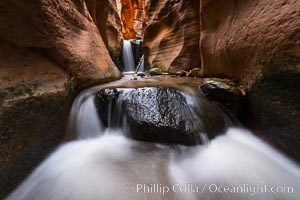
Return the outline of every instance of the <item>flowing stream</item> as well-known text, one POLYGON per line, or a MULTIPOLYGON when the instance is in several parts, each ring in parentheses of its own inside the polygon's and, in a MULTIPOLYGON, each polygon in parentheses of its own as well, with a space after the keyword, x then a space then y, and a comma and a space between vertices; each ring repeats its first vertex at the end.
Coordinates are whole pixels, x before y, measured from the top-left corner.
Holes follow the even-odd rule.
POLYGON ((132 50, 132 46, 130 41, 128 40, 123 40, 122 52, 122 56, 124 68, 124 71, 127 72, 131 71, 135 71, 135 67, 134 56, 132 50))
MULTIPOLYGON (((223 133, 210 141, 206 137, 202 138, 204 144, 195 146, 167 145, 138 141, 128 138, 121 127, 119 128, 109 125, 110 128, 104 128, 97 115, 94 99, 95 89, 83 91, 74 102, 71 112, 68 131, 73 133, 78 139, 63 145, 45 160, 6 200, 107 200, 151 199, 188 200, 192 199, 215 200, 297 200, 300 196, 300 171, 297 165, 275 149, 245 129, 230 127, 223 133)), ((189 105, 194 105, 193 98, 186 99, 189 105)))

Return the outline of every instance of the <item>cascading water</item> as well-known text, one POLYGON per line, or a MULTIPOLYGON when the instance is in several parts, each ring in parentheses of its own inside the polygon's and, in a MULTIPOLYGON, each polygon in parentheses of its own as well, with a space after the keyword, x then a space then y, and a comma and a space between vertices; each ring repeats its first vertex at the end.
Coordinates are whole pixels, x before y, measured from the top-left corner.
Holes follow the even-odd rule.
MULTIPOLYGON (((63 145, 45 161, 6 199, 9 200, 90 200, 109 199, 113 200, 128 199, 154 199, 187 200, 194 199, 217 200, 298 200, 300 195, 300 171, 297 165, 280 153, 245 129, 237 128, 229 128, 225 133, 202 145, 195 146, 167 145, 137 141, 126 137, 121 129, 115 129, 109 128, 100 132, 96 138, 85 137, 81 136, 86 126, 81 120, 89 121, 95 123, 94 107, 92 103, 94 90, 81 93, 77 98, 71 111, 70 126, 77 126, 79 140, 63 145)), ((195 98, 184 99, 188 105, 195 106, 195 98)), ((91 128, 92 132, 99 132, 102 128, 91 128)), ((130 98, 127 94, 123 99, 130 98)), ((115 109, 115 112, 120 111, 120 109, 115 109)))
POLYGON ((131 42, 128 40, 123 40, 122 54, 122 58, 124 67, 124 71, 127 72, 131 71, 135 71, 135 65, 134 58, 132 50, 131 42))
POLYGON ((93 138, 98 136, 102 134, 104 130, 103 126, 101 122, 98 117, 96 108, 94 102, 94 97, 91 93, 91 91, 87 90, 88 91, 83 91, 76 99, 74 103, 73 109, 71 111, 70 118, 67 131, 68 135, 72 135, 80 139, 89 138, 93 138))

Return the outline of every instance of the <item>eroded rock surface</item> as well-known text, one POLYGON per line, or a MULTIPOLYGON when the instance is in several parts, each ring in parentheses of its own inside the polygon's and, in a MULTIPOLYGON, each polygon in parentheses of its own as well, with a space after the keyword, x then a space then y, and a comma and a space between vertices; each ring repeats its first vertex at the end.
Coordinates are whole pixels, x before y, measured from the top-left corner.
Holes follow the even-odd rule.
POLYGON ((270 77, 259 82, 251 89, 249 97, 249 110, 251 117, 254 122, 262 131, 268 135, 269 140, 290 156, 300 161, 300 92, 300 74, 281 74, 281 75, 270 77))
POLYGON ((121 3, 122 5, 121 16, 123 24, 122 25, 122 30, 124 39, 134 39, 136 38, 136 34, 134 28, 134 21, 135 5, 135 1, 127 0, 122 0, 121 3))
POLYGON ((195 68, 200 67, 200 49, 199 45, 200 35, 199 8, 199 1, 193 0, 182 0, 176 1, 165 0, 161 1, 151 1, 149 6, 147 24, 144 34, 144 43, 143 43, 146 60, 149 66, 163 70, 171 73, 175 73, 181 70, 189 70, 195 68))
POLYGON ((291 156, 299 160, 299 133, 300 129, 299 125, 299 88, 300 60, 300 17, 299 13, 300 1, 292 1, 280 0, 276 1, 260 0, 227 1, 201 0, 201 10, 200 14, 201 26, 201 39, 202 71, 205 76, 213 76, 233 78, 246 86, 249 92, 249 111, 260 132, 268 134, 270 141, 281 147, 286 152, 291 156))
POLYGON ((142 39, 144 32, 145 27, 148 20, 148 5, 150 4, 150 0, 121 0, 122 9, 121 10, 122 25, 122 30, 124 38, 125 39, 142 39))
POLYGON ((300 17, 299 13, 300 1, 291 1, 281 0, 275 1, 261 0, 227 1, 201 0, 201 43, 202 65, 204 74, 208 76, 226 76, 239 80, 244 84, 251 86, 258 79, 275 74, 280 74, 283 72, 300 72, 300 34, 299 30, 300 22, 300 17))
POLYGON ((116 0, 103 0, 99 1, 95 0, 85 0, 86 3, 92 18, 94 22, 98 28, 104 43, 107 48, 109 52, 111 57, 116 65, 119 66, 119 58, 121 49, 122 37, 123 39, 122 32, 122 26, 121 19, 118 12, 116 0))
POLYGON ((57 64, 52 62, 41 52, 18 47, 4 40, 0 40, 0 78, 1 82, 0 87, 0 199, 2 199, 19 184, 49 153, 53 148, 57 146, 64 136, 64 130, 71 102, 69 77, 57 64))
POLYGON ((0 35, 7 40, 16 45, 22 47, 38 48, 43 50, 55 60, 64 69, 73 76, 80 88, 90 84, 112 80, 118 78, 120 74, 111 59, 98 30, 91 17, 84 1, 80 0, 60 0, 56 1, 46 0, 29 0, 22 0, 18 1, 0 1, 0 8, 0 35))

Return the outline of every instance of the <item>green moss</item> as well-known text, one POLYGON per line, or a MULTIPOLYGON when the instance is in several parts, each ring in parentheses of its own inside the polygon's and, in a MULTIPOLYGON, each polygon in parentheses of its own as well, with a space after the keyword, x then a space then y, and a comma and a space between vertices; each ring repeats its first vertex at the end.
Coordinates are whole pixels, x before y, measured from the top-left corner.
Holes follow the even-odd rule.
POLYGON ((79 81, 76 77, 72 76, 69 80, 70 93, 71 92, 72 93, 78 89, 79 81))
POLYGON ((160 63, 157 63, 153 65, 152 68, 158 68, 162 70, 162 71, 166 71, 165 70, 167 67, 164 65, 160 63))

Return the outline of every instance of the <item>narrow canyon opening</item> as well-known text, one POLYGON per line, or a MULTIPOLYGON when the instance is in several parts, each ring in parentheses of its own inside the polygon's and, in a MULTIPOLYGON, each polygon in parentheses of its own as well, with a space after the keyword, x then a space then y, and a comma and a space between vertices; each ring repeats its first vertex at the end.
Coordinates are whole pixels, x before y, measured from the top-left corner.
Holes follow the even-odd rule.
POLYGON ((120 68, 122 72, 131 73, 135 72, 136 74, 140 72, 140 73, 145 72, 146 68, 142 45, 143 43, 144 28, 145 24, 147 18, 146 13, 145 1, 143 0, 136 1, 122 0, 116 0, 119 14, 121 18, 123 39, 122 42, 122 48, 120 57, 120 61, 121 65, 120 68))
POLYGON ((213 200, 259 200, 263 199, 282 200, 298 200, 300 195, 300 54, 299 13, 300 1, 270 0, 217 1, 210 0, 33 0, 28 5, 28 0, 0 1, 0 199, 11 200, 48 200, 151 199, 184 200, 198 199, 213 200))

